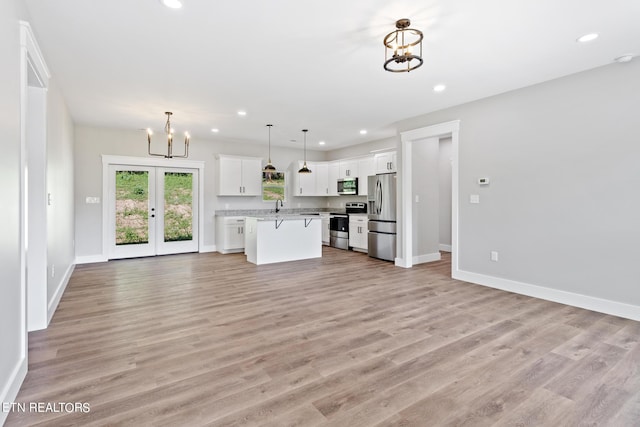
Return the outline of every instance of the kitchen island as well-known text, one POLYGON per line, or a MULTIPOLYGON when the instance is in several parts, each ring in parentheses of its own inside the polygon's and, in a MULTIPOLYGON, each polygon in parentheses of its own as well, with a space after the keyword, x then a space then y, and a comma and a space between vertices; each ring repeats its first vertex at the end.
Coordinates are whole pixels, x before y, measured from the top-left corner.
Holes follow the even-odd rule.
POLYGON ((317 215, 272 215, 274 216, 246 217, 245 222, 245 253, 248 261, 257 265, 296 260, 322 257, 322 235, 321 218, 317 215))

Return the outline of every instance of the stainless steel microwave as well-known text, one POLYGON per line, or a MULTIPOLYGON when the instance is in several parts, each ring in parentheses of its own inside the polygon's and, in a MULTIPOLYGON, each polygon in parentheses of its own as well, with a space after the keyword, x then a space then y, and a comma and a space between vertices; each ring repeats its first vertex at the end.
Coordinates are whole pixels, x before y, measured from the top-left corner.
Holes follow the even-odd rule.
POLYGON ((337 180, 337 193, 340 195, 358 195, 358 178, 342 178, 337 180))

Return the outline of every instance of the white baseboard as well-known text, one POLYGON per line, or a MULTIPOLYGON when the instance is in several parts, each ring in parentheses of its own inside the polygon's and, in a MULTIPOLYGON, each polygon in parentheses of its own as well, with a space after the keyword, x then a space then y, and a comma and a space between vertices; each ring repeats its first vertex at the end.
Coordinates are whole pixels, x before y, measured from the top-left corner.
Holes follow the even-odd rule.
MULTIPOLYGON (((27 369, 28 365, 26 357, 23 357, 16 365, 7 381, 3 386, 0 396, 0 405, 2 402, 9 403, 15 402, 15 401, 21 386, 27 373, 27 369)), ((9 413, 4 411, 0 407, 0 426, 4 425, 9 413)))
POLYGON ((61 298, 68 284, 72 274, 75 268, 75 263, 69 266, 61 280, 48 305, 48 311, 47 326, 50 322, 59 304, 61 298))
POLYGON ((200 248, 199 252, 201 253, 216 252, 217 250, 217 249, 216 245, 202 245, 200 248))
POLYGON ((75 263, 77 265, 81 264, 94 263, 107 262, 108 258, 105 256, 101 254, 97 255, 79 256, 76 256, 75 263))
POLYGON ((408 264, 405 258, 395 258, 395 263, 394 261, 395 266, 401 267, 404 268, 410 268, 413 266, 408 264))
POLYGON ((438 252, 435 253, 425 254, 413 257, 413 265, 418 264, 432 262, 441 260, 441 254, 438 252))
POLYGON ((452 252, 452 246, 447 244, 440 244, 439 246, 439 250, 441 251, 448 252, 452 252))
POLYGON ((507 291, 542 299, 603 313, 630 319, 640 321, 640 306, 633 305, 574 293, 559 290, 481 274, 458 270, 455 270, 452 275, 454 279, 460 280, 507 291))

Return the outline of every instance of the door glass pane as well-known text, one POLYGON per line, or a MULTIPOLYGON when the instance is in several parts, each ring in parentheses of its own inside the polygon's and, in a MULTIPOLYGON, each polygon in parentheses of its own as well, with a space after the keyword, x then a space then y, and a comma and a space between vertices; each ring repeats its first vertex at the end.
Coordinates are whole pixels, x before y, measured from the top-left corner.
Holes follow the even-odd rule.
POLYGON ((141 244, 147 244, 149 239, 148 232, 149 228, 148 223, 148 205, 149 173, 146 171, 116 171, 115 177, 116 181, 116 245, 141 244))
POLYGON ((193 184, 193 173, 185 173, 165 172, 164 181, 164 242, 191 240, 193 239, 193 214, 192 210, 193 202, 193 194, 192 190, 193 184))

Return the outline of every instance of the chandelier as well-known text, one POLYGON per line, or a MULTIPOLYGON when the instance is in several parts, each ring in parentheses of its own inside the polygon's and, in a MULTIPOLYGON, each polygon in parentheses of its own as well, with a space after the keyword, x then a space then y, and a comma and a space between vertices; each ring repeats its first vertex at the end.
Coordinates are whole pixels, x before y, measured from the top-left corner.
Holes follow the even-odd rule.
POLYGON ((189 144, 190 136, 188 132, 185 132, 184 149, 184 153, 181 155, 173 155, 173 137, 174 129, 171 127, 170 118, 173 113, 171 112, 165 112, 167 119, 164 130, 167 136, 167 154, 151 153, 151 136, 153 133, 150 128, 147 129, 148 147, 148 154, 154 156, 161 156, 167 158, 179 157, 180 158, 188 158, 189 144))
POLYGON ((410 19, 401 19, 396 22, 396 30, 391 32, 385 37, 383 42, 385 46, 385 56, 384 69, 391 72, 409 72, 423 65, 422 52, 422 47, 423 33, 419 30, 408 28, 411 24, 410 19), (413 51, 417 46, 418 52, 413 51))

